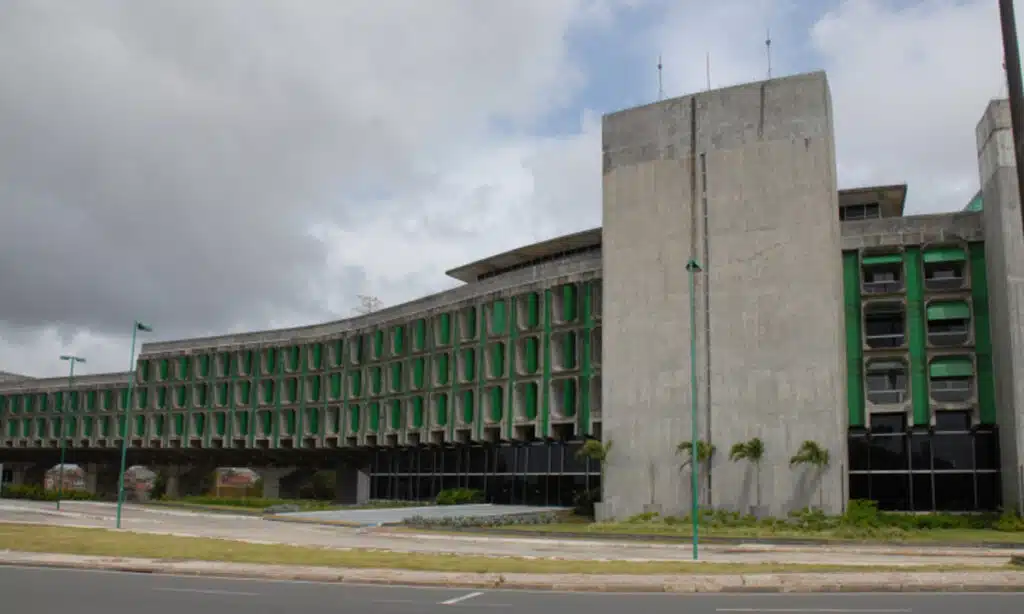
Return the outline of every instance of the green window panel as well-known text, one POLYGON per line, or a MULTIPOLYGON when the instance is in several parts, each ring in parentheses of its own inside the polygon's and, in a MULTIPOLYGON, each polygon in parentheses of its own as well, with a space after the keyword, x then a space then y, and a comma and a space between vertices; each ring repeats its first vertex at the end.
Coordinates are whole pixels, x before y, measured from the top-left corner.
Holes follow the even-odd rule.
POLYGON ((475 353, 475 348, 467 348, 462 351, 463 371, 462 369, 463 380, 467 382, 471 382, 475 380, 476 376, 475 353))
POLYGON ((369 404, 368 416, 369 420, 369 432, 375 433, 379 431, 380 425, 380 406, 378 402, 374 401, 369 404))
POLYGON ((247 406, 251 404, 251 385, 250 381, 247 380, 239 382, 240 403, 247 406))
POLYGON ((576 284, 568 284, 562 287, 563 300, 561 317, 562 321, 569 322, 576 320, 578 312, 578 290, 576 284))
POLYGON ((526 298, 526 308, 525 321, 524 323, 527 328, 537 328, 540 324, 540 302, 538 293, 534 292, 528 294, 526 298))
POLYGON ((417 352, 424 351, 426 348, 426 319, 417 319, 412 324, 412 351, 417 352))
POLYGON ((297 401, 298 395, 298 381, 294 378, 290 378, 286 380, 285 393, 285 401, 288 403, 293 403, 297 401))
POLYGON ((286 355, 286 369, 289 371, 294 371, 298 370, 299 366, 301 349, 297 346, 293 346, 288 349, 286 355))
POLYGON ((390 428, 394 430, 398 430, 402 428, 402 409, 400 400, 394 399, 389 402, 389 406, 390 428))
POLYGON ((261 382, 262 390, 262 400, 264 404, 270 404, 274 402, 275 398, 275 384, 274 380, 264 380, 261 382))
POLYGON ((0 396, 0 414, 5 413, 7 409, 7 397, 4 396, 0 396))
POLYGON ((321 398, 321 377, 314 377, 308 378, 309 399, 313 402, 318 402, 321 398))
POLYGON ((319 410, 315 408, 306 408, 305 413, 305 424, 308 432, 314 435, 320 435, 321 431, 319 422, 320 414, 319 410))
POLYGON ((187 388, 184 386, 179 386, 176 390, 176 403, 178 407, 185 407, 187 404, 187 388))
POLYGON ((340 339, 333 342, 331 346, 331 367, 337 367, 342 365, 344 361, 344 357, 343 350, 344 350, 343 341, 340 339))
POLYGON ((70 398, 69 403, 70 411, 75 412, 81 410, 80 401, 80 395, 78 391, 73 391, 69 393, 70 398))
POLYGON ((22 424, 22 436, 27 437, 31 436, 31 419, 23 419, 22 424))
MULTIPOLYGON (((226 351, 218 354, 215 368, 218 376, 222 377, 226 377, 233 374, 232 367, 232 355, 226 351)), ((238 365, 237 360, 236 362, 236 368, 238 365)))
POLYGON ((395 362, 390 365, 390 375, 391 387, 393 392, 401 392, 403 388, 403 371, 401 362, 395 362))
POLYGON ((536 419, 538 411, 538 386, 536 382, 531 382, 524 384, 524 396, 525 414, 528 420, 532 420, 536 419))
POLYGON ((462 392, 462 419, 465 424, 472 424, 474 419, 475 411, 474 400, 474 394, 472 390, 467 390, 462 392))
POLYGON ((184 380, 189 379, 190 375, 190 362, 188 357, 183 356, 179 358, 178 365, 178 371, 177 375, 178 379, 184 380))
POLYGON ((910 358, 910 371, 911 403, 913 410, 914 426, 927 426, 931 419, 929 400, 926 349, 926 330, 924 308, 921 252, 919 247, 908 247, 906 252, 907 296, 906 328, 908 335, 908 346, 910 358))
POLYGON ((490 345, 489 377, 494 378, 499 378, 504 376, 505 345, 502 341, 490 345))
POLYGON ((170 361, 167 359, 161 359, 159 363, 158 371, 160 380, 164 381, 169 378, 170 368, 170 361))
POLYGON ((415 390, 420 390, 424 387, 425 369, 426 359, 421 357, 414 360, 413 363, 413 378, 412 385, 415 390))
MULTIPOLYGON (((162 386, 157 389, 157 402, 156 404, 158 409, 162 409, 166 408, 167 402, 168 391, 166 386, 162 386)), ((141 401, 141 395, 140 397, 140 408, 146 407, 146 404, 141 401)), ((139 389, 140 396, 144 389, 139 389)))
POLYGON ((319 370, 323 368, 323 344, 313 344, 311 348, 310 357, 310 368, 314 370, 319 370))
POLYGON ((887 254, 881 255, 866 256, 862 259, 862 263, 865 265, 893 264, 902 263, 903 259, 902 254, 887 254))
POLYGON ((241 358, 239 365, 240 369, 239 375, 248 375, 254 373, 255 352, 252 350, 242 352, 240 359, 241 358))
POLYGON ((394 326, 391 332, 391 351, 394 356, 402 356, 405 352, 405 330, 403 326, 394 326))
POLYGON ((382 385, 383 375, 381 367, 372 367, 369 372, 370 378, 371 394, 378 395, 382 393, 382 385))
POLYGON ((207 384, 203 384, 196 387, 196 393, 195 397, 196 403, 198 407, 207 407, 209 399, 209 388, 207 384))
POLYGON ((449 345, 451 342, 451 314, 447 313, 442 313, 439 317, 439 327, 437 343, 440 345, 449 345))
POLYGON ((273 431, 273 427, 272 423, 273 417, 270 411, 264 410, 259 412, 259 420, 260 434, 263 436, 267 436, 271 435, 273 431))
POLYGON ((12 395, 7 398, 7 406, 9 413, 14 414, 19 413, 20 409, 19 402, 20 404, 20 397, 17 395, 12 395))
POLYGON ((284 410, 285 428, 285 434, 289 436, 294 436, 296 432, 296 414, 295 410, 284 410))
POLYGON ((460 329, 460 332, 465 339, 472 339, 476 337, 477 325, 477 311, 475 307, 470 307, 465 310, 465 320, 466 326, 464 331, 460 329))
POLYGON ((355 355, 354 359, 356 363, 360 363, 364 360, 366 343, 365 339, 361 336, 358 335, 351 338, 350 342, 353 346, 354 354, 355 355))
POLYGON ((126 410, 129 405, 129 392, 127 388, 120 388, 120 410, 126 410))
POLYGON ((577 334, 574 330, 566 333, 562 337, 562 346, 563 368, 568 369, 574 369, 577 365, 577 334))
POLYGON ((437 368, 437 385, 442 386, 448 385, 450 381, 449 366, 449 354, 441 354, 435 357, 437 368))
POLYGON ((354 434, 359 432, 360 422, 360 406, 357 404, 350 404, 348 408, 349 420, 349 431, 354 434))
POLYGON ((97 403, 97 391, 88 391, 86 394, 86 411, 95 411, 97 403))
MULTIPOLYGON (((144 409, 148 408, 149 403, 148 394, 148 389, 144 388, 139 388, 137 393, 138 409, 144 409)), ((160 390, 164 391, 164 395, 166 398, 166 388, 162 386, 160 390)))
POLYGON ((166 420, 166 415, 157 415, 154 420, 154 432, 155 436, 159 437, 163 437, 164 435, 166 420))
POLYGON ((526 374, 536 374, 539 369, 539 339, 536 337, 529 337, 524 340, 524 358, 523 363, 526 374))
MULTIPOLYGON (((51 407, 55 411, 63 411, 65 400, 63 392, 57 392, 53 395, 54 401, 51 407)), ((48 409, 47 394, 43 394, 39 396, 39 400, 38 409, 41 411, 47 411, 48 409)))
POLYGON ((173 435, 176 437, 183 437, 185 429, 185 416, 182 414, 176 414, 173 418, 173 435))
POLYGON ((7 424, 7 433, 8 437, 17 437, 17 420, 10 420, 7 424))
POLYGON ((115 436, 120 437, 124 437, 128 432, 127 423, 128 425, 126 416, 122 414, 117 417, 116 424, 116 431, 115 436))
POLYGON ((503 419, 504 390, 501 386, 495 386, 489 390, 490 400, 490 419, 495 422, 499 422, 503 419))
POLYGON ((967 357, 945 357, 933 359, 929 365, 929 373, 932 378, 963 377, 971 377, 974 373, 973 361, 967 357))
POLYGON ((226 434, 227 418, 225 412, 217 412, 215 415, 215 432, 216 436, 222 437, 226 434))
POLYGON ((151 365, 149 360, 141 359, 137 361, 136 370, 139 376, 141 382, 145 382, 149 381, 150 375, 150 369, 151 365))
POLYGON ((331 400, 339 400, 342 396, 342 373, 332 373, 330 376, 330 389, 329 396, 331 400))
POLYGON ((277 362, 277 348, 268 348, 265 353, 264 360, 264 374, 272 374, 276 372, 277 362))
POLYGON ((422 396, 416 396, 411 399, 411 419, 413 428, 422 428, 424 425, 424 400, 422 396))
POLYGON ((102 394, 102 410, 109 410, 113 408, 114 402, 114 390, 104 390, 102 394))
POLYGON ((38 437, 49 437, 49 426, 46 419, 38 418, 36 425, 36 432, 38 437))
POLYGON ((134 437, 141 437, 145 436, 146 417, 141 415, 136 416, 135 423, 134 437))
POLYGON ((434 396, 434 423, 443 426, 447 425, 448 421, 448 398, 447 393, 440 393, 434 396))
POLYGON ((373 335, 372 348, 372 357, 374 360, 378 360, 382 357, 384 349, 385 334, 383 330, 376 330, 373 335))
POLYGON ((946 302, 933 302, 928 305, 927 310, 927 317, 929 321, 954 320, 965 320, 970 319, 970 308, 966 302, 956 301, 950 301, 946 302))
POLYGON ((75 416, 69 416, 68 421, 67 436, 73 436, 80 431, 78 431, 79 425, 78 418, 75 416))
POLYGON ((205 378, 210 376, 210 366, 211 360, 210 355, 205 354, 198 357, 199 377, 205 378))
POLYGON ((362 394, 362 375, 361 371, 349 371, 349 391, 351 397, 360 397, 362 394))
POLYGON ((206 433, 206 416, 202 413, 196 413, 191 415, 192 421, 192 432, 194 436, 203 437, 206 433))
POLYGON ((217 387, 216 401, 218 406, 225 406, 229 404, 229 383, 219 383, 217 387))
POLYGON ((503 299, 495 300, 491 305, 491 319, 489 329, 489 333, 493 335, 502 335, 507 333, 508 322, 507 305, 507 301, 503 299))
POLYGON ((965 249, 958 247, 951 247, 947 248, 935 249, 928 250, 923 253, 923 261, 926 263, 949 262, 963 261, 967 260, 967 255, 965 249))
POLYGON ((564 381, 564 386, 562 391, 563 415, 567 417, 575 417, 577 409, 577 382, 574 378, 564 381))
POLYGON ((863 366, 863 351, 860 282, 860 271, 857 261, 858 253, 854 251, 843 252, 844 315, 846 339, 845 348, 847 372, 847 406, 849 427, 863 427, 865 423, 865 408, 863 366))
POLYGON ((235 415, 235 418, 238 425, 238 430, 239 434, 244 435, 249 435, 249 413, 240 413, 235 415))
POLYGON ((109 417, 102 417, 100 420, 100 433, 102 437, 109 437, 111 433, 111 421, 109 417))
POLYGON ((85 437, 92 437, 94 432, 94 425, 95 419, 91 416, 86 416, 83 421, 83 432, 85 437))
POLYGON ((340 409, 336 407, 328 410, 327 417, 327 425, 330 432, 338 432, 341 422, 340 409))
POLYGON ((27 413, 32 411, 33 398, 26 394, 23 398, 23 410, 27 413))

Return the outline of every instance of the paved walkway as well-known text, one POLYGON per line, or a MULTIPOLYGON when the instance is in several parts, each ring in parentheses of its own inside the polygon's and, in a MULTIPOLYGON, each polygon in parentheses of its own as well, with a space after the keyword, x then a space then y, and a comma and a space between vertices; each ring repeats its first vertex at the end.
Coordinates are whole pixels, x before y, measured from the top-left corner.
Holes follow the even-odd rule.
POLYGON ((1018 592, 1024 590, 1024 573, 1011 571, 936 573, 851 573, 817 574, 664 575, 478 574, 395 570, 345 569, 318 567, 175 561, 11 552, 0 552, 0 566, 63 568, 229 578, 255 578, 265 580, 296 580, 313 582, 455 587, 484 590, 496 588, 588 592, 671 593, 717 593, 740 592, 790 593, 850 592, 980 592, 1018 592))
MULTIPOLYGON (((249 542, 346 549, 371 549, 413 553, 442 553, 479 556, 541 558, 575 560, 688 561, 693 556, 689 545, 484 536, 399 533, 329 526, 275 522, 252 516, 205 513, 125 505, 122 527, 134 532, 217 538, 249 542)), ((1006 565, 1011 554, 1024 554, 1024 550, 1015 551, 974 548, 917 548, 902 546, 835 546, 709 545, 701 548, 701 560, 708 562, 737 563, 835 564, 870 567, 927 566, 967 567, 998 567, 1006 565)), ((63 526, 114 528, 115 506, 107 503, 65 502, 58 513, 52 503, 0 500, 0 522, 33 523, 63 526)))

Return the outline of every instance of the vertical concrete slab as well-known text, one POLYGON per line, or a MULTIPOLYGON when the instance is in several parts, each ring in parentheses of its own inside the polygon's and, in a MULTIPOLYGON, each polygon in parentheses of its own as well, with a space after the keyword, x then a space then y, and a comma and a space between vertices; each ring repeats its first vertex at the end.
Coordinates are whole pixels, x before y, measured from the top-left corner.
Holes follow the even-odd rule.
POLYGON ((991 332, 997 413, 1000 441, 1004 507, 1024 512, 1022 505, 1020 452, 1024 447, 1024 415, 1024 312, 1024 245, 1009 105, 1007 100, 997 100, 990 103, 978 124, 976 132, 980 181, 983 195, 983 218, 991 332))
POLYGON ((682 459, 675 451, 679 442, 690 439, 690 309, 686 261, 693 256, 706 268, 697 283, 699 432, 717 446, 704 501, 715 507, 749 510, 756 490, 751 469, 728 461, 729 446, 758 435, 765 443, 762 482, 763 505, 776 514, 822 501, 829 512, 843 507, 846 417, 841 254, 830 94, 823 72, 697 94, 610 115, 604 118, 604 389, 604 439, 616 441, 607 466, 605 513, 619 518, 641 512, 645 504, 658 503, 665 513, 687 513, 690 501, 688 472, 679 470, 682 459), (821 481, 814 473, 789 468, 789 459, 804 440, 814 440, 831 453, 832 463, 821 481))
POLYGON ((336 503, 351 505, 361 505, 369 501, 370 491, 370 467, 351 463, 339 463, 337 467, 336 480, 336 503))

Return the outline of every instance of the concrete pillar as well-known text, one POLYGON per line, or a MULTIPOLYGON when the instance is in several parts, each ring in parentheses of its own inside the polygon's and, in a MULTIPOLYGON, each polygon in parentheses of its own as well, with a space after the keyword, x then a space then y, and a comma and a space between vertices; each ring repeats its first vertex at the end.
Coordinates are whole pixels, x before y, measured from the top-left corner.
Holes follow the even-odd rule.
POLYGON ((165 483, 165 488, 163 496, 170 499, 181 498, 181 480, 184 472, 184 468, 179 466, 160 466, 152 468, 158 475, 163 476, 165 483))
POLYGON ((100 465, 96 464, 87 464, 82 467, 84 472, 85 490, 91 494, 96 495, 98 491, 98 478, 100 471, 100 465))
POLYGON ((295 471, 295 468, 269 468, 257 470, 263 482, 263 498, 268 499, 275 499, 280 498, 281 488, 281 480, 295 471))
POLYGON ((335 501, 340 504, 355 505, 365 504, 369 500, 370 490, 370 467, 361 464, 348 462, 337 465, 335 501))

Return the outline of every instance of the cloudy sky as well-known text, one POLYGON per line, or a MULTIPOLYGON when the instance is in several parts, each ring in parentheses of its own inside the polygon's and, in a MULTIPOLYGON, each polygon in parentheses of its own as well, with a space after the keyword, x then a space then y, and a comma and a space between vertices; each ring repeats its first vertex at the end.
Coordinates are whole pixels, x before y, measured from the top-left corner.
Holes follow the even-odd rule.
POLYGON ((876 182, 909 182, 909 212, 958 210, 978 188, 973 129, 989 99, 1005 95, 998 16, 995 0, 299 0, 8 0, 0 11, 0 362, 0 369, 39 376, 62 374, 61 352, 87 356, 86 372, 126 369, 131 321, 140 317, 155 328, 155 340, 306 323, 347 316, 361 294, 373 294, 389 305, 452 286, 445 269, 522 244, 600 224, 600 115, 657 97, 657 57, 664 56, 664 91, 669 97, 705 88, 705 56, 710 52, 713 87, 760 79, 766 75, 765 30, 772 30, 775 75, 826 68, 833 91, 841 188, 876 182))

